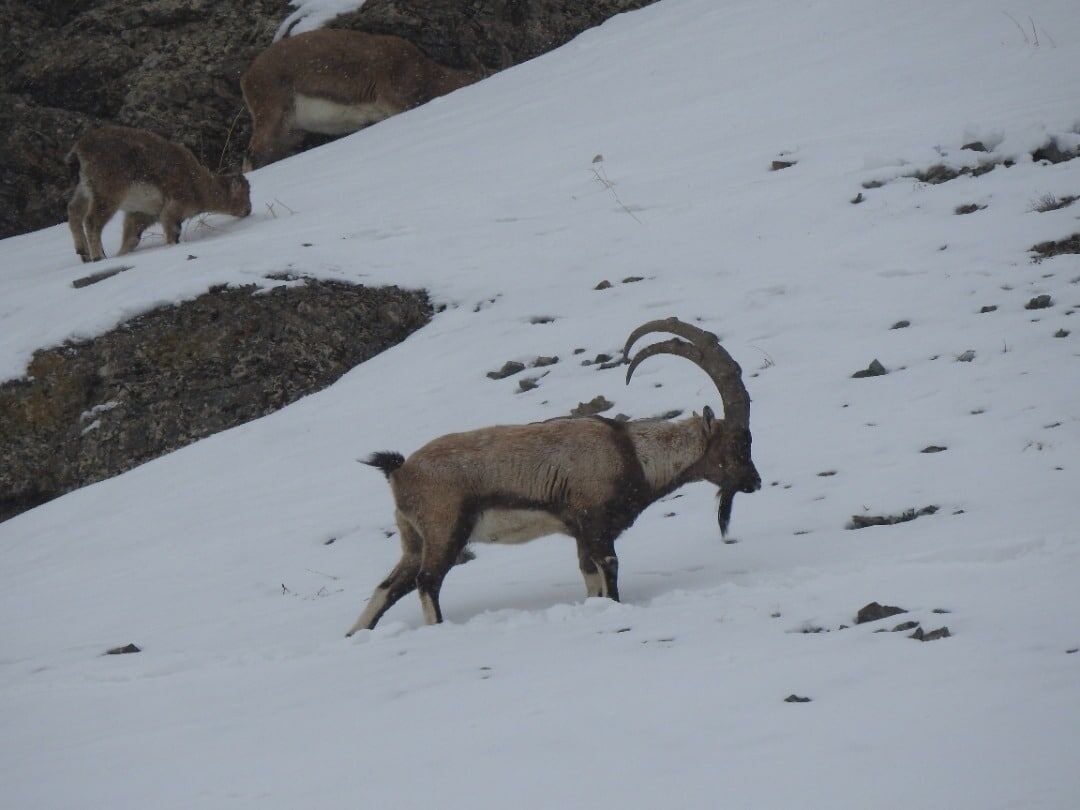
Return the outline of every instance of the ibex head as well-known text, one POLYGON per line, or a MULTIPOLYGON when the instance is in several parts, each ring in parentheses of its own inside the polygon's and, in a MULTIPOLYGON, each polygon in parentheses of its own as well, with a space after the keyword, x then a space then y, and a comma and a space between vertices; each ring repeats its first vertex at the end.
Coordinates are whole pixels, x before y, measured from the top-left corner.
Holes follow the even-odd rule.
POLYGON ((632 345, 647 333, 668 332, 679 336, 643 348, 630 362, 626 376, 627 384, 639 364, 649 357, 660 354, 674 354, 692 361, 707 374, 716 386, 724 406, 724 420, 716 420, 711 409, 706 405, 700 418, 707 445, 699 472, 702 478, 718 486, 720 490, 718 520, 722 535, 726 535, 735 494, 739 492, 751 493, 761 488, 761 480, 751 457, 752 436, 749 427, 750 398, 741 378, 741 368, 711 333, 672 317, 643 324, 631 333, 624 348, 624 356, 628 358, 632 345))
POLYGON ((234 216, 243 217, 250 215, 252 209, 250 197, 250 183, 241 173, 228 173, 221 176, 226 191, 228 203, 227 213, 234 216))

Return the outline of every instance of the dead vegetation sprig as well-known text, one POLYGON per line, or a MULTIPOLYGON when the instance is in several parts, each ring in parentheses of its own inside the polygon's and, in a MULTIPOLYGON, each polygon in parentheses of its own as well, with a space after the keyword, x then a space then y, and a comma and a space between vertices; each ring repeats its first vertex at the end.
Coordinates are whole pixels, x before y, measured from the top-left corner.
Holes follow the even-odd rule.
POLYGON ((603 158, 602 154, 597 154, 592 161, 592 166, 591 170, 596 181, 605 189, 610 192, 617 204, 636 221, 640 224, 645 224, 634 213, 621 199, 615 189, 615 182, 611 180, 607 175, 603 163, 603 158))

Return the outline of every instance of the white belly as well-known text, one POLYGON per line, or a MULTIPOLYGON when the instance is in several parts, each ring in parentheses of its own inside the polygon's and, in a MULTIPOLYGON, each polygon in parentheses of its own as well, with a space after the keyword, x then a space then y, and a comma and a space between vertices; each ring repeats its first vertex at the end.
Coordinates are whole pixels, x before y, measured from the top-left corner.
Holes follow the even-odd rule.
POLYGON ((568 534, 567 528, 560 520, 545 512, 535 510, 515 509, 490 509, 481 514, 468 542, 497 543, 513 544, 527 542, 534 539, 556 533, 568 534))
POLYGON ((382 103, 363 104, 343 104, 318 97, 296 94, 294 100, 293 123, 295 128, 309 132, 328 135, 341 135, 350 133, 394 115, 400 111, 382 103))
POLYGON ((130 186, 119 207, 122 211, 143 213, 156 216, 160 213, 164 203, 163 193, 156 186, 144 183, 135 183, 130 186))

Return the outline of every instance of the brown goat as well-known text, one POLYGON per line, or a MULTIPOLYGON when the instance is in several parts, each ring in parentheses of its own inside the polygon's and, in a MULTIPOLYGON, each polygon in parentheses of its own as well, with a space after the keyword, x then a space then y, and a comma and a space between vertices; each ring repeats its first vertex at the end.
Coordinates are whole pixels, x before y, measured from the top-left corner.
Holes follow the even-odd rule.
POLYGON ((78 163, 79 181, 68 207, 69 224, 77 253, 84 262, 102 260, 105 256, 101 240, 102 229, 118 210, 125 211, 121 255, 136 249, 144 230, 156 221, 161 221, 168 245, 179 242, 182 220, 203 212, 222 213, 245 218, 251 211, 249 184, 242 175, 216 175, 203 166, 187 148, 145 130, 113 125, 104 125, 88 131, 77 140, 68 156, 68 163, 78 163))
POLYGON ((401 597, 417 587, 427 623, 443 621, 438 598, 443 579, 468 542, 519 543, 557 532, 574 537, 588 595, 618 599, 616 539, 649 505, 687 483, 706 480, 720 487, 719 525, 726 534, 735 492, 755 492, 762 483, 752 460, 748 394, 741 380, 741 369, 712 334, 673 318, 645 323, 630 335, 624 353, 643 335, 663 330, 680 336, 647 347, 637 354, 628 368, 626 382, 643 360, 660 353, 680 355, 696 363, 715 382, 724 404, 725 420, 716 420, 710 408, 681 421, 640 420, 624 423, 603 418, 564 418, 519 426, 496 426, 436 438, 406 459, 394 452, 375 453, 365 462, 385 472, 393 493, 402 548, 402 559, 374 592, 365 609, 347 635, 369 628, 401 597))
POLYGON ((256 57, 241 79, 244 98, 252 119, 253 130, 245 170, 260 167, 289 156, 301 142, 304 132, 335 136, 348 134, 481 79, 486 73, 477 62, 476 70, 455 70, 431 61, 411 42, 398 37, 347 30, 321 29, 278 40, 256 57))

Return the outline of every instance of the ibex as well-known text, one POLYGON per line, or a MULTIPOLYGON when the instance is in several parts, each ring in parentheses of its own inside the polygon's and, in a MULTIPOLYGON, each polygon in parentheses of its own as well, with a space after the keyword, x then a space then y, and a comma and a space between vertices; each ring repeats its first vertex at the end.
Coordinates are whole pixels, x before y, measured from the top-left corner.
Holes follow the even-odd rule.
POLYGON ((157 221, 161 221, 167 244, 179 242, 182 221, 198 213, 209 212, 245 217, 251 213, 249 184, 241 174, 216 175, 203 166, 187 148, 145 130, 105 124, 89 131, 77 140, 67 157, 69 164, 78 164, 78 184, 68 206, 69 225, 77 252, 84 262, 102 260, 105 256, 101 240, 102 229, 118 210, 125 211, 121 255, 134 250, 146 228, 157 221))
POLYGON ((691 360, 709 375, 722 398, 725 419, 717 420, 710 408, 678 422, 644 419, 624 423, 604 418, 563 418, 518 426, 496 426, 438 437, 405 459, 397 452, 378 452, 364 462, 382 470, 391 484, 402 550, 401 560, 377 588, 348 634, 371 628, 396 601, 417 587, 426 622, 432 624, 443 621, 438 597, 443 579, 467 542, 520 543, 558 532, 576 539, 579 564, 588 595, 619 600, 615 540, 651 504, 687 483, 705 480, 719 486, 718 523, 726 535, 735 493, 757 491, 762 483, 751 458, 750 401, 739 366, 711 333, 673 318, 647 322, 629 335, 623 355, 645 334, 665 331, 679 336, 645 347, 628 364, 626 383, 643 360, 658 354, 673 354, 691 360))
POLYGON ((476 61, 476 70, 457 70, 443 66, 427 58, 418 48, 403 38, 348 30, 321 29, 278 40, 256 57, 241 79, 244 98, 252 119, 253 130, 244 169, 257 168, 288 156, 297 148, 305 132, 334 136, 348 134, 481 79, 486 73, 476 61))

